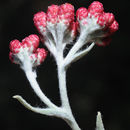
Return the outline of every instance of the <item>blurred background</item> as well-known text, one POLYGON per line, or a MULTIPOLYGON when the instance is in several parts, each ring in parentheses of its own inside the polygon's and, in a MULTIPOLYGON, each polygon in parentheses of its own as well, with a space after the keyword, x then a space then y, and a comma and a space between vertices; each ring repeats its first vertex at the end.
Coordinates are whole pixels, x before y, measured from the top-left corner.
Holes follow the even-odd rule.
MULTIPOLYGON (((106 12, 113 12, 120 26, 119 30, 113 37, 113 39, 109 46, 105 47, 101 47, 95 46, 90 53, 72 65, 69 69, 67 73, 67 79, 68 93, 73 112, 78 123, 83 130, 95 130, 95 124, 97 111, 101 111, 104 123, 106 130, 130 130, 130 68, 129 68, 130 45, 129 27, 130 21, 129 17, 130 1, 128 0, 100 0, 103 4, 106 12)), ((25 99, 34 106, 44 107, 44 105, 33 92, 22 70, 16 65, 11 63, 8 58, 9 50, 9 42, 14 39, 18 39, 21 40, 25 37, 31 34, 38 34, 38 33, 33 24, 33 15, 37 12, 42 10, 46 11, 48 6, 52 4, 60 4, 68 2, 74 5, 76 9, 83 6, 87 7, 94 1, 90 0, 23 0, 0 0, 0 54, 1 58, 0 63, 0 130, 49 130, 53 129, 58 130, 71 130, 63 120, 53 117, 49 117, 34 113, 26 109, 16 100, 12 99, 12 96, 17 94, 21 95, 25 99)), ((38 75, 38 81, 42 89, 45 93, 55 104, 60 105, 58 89, 57 75, 55 62, 53 58, 49 54, 44 63, 37 69, 38 75)))

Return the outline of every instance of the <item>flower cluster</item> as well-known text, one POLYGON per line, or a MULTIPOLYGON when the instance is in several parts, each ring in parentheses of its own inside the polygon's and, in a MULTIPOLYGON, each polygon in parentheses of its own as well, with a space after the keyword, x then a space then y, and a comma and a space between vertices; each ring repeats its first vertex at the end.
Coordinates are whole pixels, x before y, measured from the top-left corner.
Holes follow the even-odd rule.
POLYGON ((57 5, 52 5, 48 7, 47 13, 41 12, 36 13, 34 16, 33 20, 36 27, 42 36, 44 36, 44 38, 46 41, 50 39, 54 40, 55 44, 60 41, 58 40, 61 39, 60 43, 61 42, 69 43, 70 42, 75 38, 76 34, 76 22, 74 22, 74 8, 71 4, 67 3, 59 6, 57 5), (53 37, 50 36, 52 35, 53 37))
POLYGON ((28 64, 28 63, 33 67, 40 65, 44 60, 46 58, 47 52, 46 53, 45 49, 41 48, 38 48, 39 44, 39 37, 37 35, 31 34, 33 35, 30 35, 22 40, 22 42, 21 42, 18 40, 14 40, 10 42, 10 52, 9 57, 12 62, 17 64, 24 65, 25 63, 28 64))
POLYGON ((95 1, 88 7, 88 11, 86 8, 82 7, 77 10, 76 15, 77 20, 79 25, 78 28, 78 29, 81 33, 84 29, 86 32, 86 29, 89 30, 90 34, 90 36, 93 38, 89 40, 91 41, 94 41, 97 45, 102 46, 108 45, 110 41, 110 36, 115 32, 118 30, 118 26, 119 26, 112 13, 108 13, 104 12, 104 9, 102 3, 98 2, 99 1, 95 1))
MULTIPOLYGON (((77 40, 81 44, 79 45, 78 46, 77 51, 85 44, 90 42, 100 46, 105 46, 109 44, 111 40, 111 35, 118 30, 118 24, 113 14, 104 12, 103 4, 97 1, 94 1, 87 9, 84 7, 79 8, 76 13, 76 21, 74 18, 74 8, 71 4, 67 3, 60 5, 61 6, 56 5, 52 5, 48 7, 47 13, 43 12, 42 11, 35 14, 33 20, 35 25, 42 37, 41 38, 42 42, 44 42, 47 47, 52 54, 56 56, 58 54, 53 54, 57 51, 59 51, 59 49, 63 51, 66 46, 66 44, 71 43, 75 39, 77 34, 79 33, 77 40)), ((15 40, 11 41, 10 46, 10 58, 13 63, 21 64, 25 58, 26 60, 28 55, 29 59, 33 66, 41 65, 39 64, 45 59, 46 55, 46 50, 37 48, 39 44, 39 40, 38 36, 34 35, 30 35, 30 36, 25 38, 21 43, 17 40, 15 40)))
POLYGON ((76 33, 77 29, 79 33, 85 32, 89 32, 91 38, 90 39, 89 38, 90 42, 94 42, 98 45, 100 46, 104 46, 109 44, 111 38, 110 37, 114 32, 118 30, 118 24, 114 17, 115 16, 111 13, 108 13, 104 12, 103 4, 97 1, 94 1, 87 9, 83 7, 79 8, 76 13, 76 23, 74 20, 74 7, 70 4, 67 3, 60 6, 56 5, 52 5, 48 7, 47 13, 42 12, 38 12, 38 13, 34 15, 34 23, 39 32, 40 32, 46 41, 48 40, 48 37, 51 37, 50 32, 54 38, 50 38, 55 40, 56 43, 58 38, 59 33, 62 33, 63 35, 62 37, 61 35, 62 42, 72 42, 76 35, 76 33))

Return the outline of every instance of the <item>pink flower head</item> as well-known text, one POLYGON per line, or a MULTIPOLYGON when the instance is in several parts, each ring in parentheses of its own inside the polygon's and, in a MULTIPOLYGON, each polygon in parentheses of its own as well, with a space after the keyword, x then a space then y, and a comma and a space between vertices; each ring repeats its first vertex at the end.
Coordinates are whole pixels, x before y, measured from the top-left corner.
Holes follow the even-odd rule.
POLYGON ((21 48, 22 47, 20 42, 18 40, 14 40, 10 42, 10 48, 11 52, 15 54, 19 53, 19 52, 21 48))
POLYGON ((114 21, 109 27, 110 34, 112 34, 118 30, 119 26, 118 22, 115 20, 114 21))
POLYGON ((45 59, 47 55, 47 51, 46 50, 42 48, 38 48, 36 51, 37 57, 37 65, 40 65, 45 59))
POLYGON ((88 12, 86 8, 82 7, 78 9, 76 13, 76 16, 78 20, 86 19, 88 15, 88 12))
POLYGON ((22 45, 25 49, 25 47, 29 48, 29 51, 34 52, 39 45, 39 37, 37 35, 31 34, 33 35, 30 35, 22 40, 22 45))
MULTIPOLYGON (((77 23, 81 22, 79 23, 83 25, 87 25, 87 24, 88 10, 86 8, 82 7, 78 9, 76 13, 77 23)), ((79 25, 78 28, 79 30, 79 25)))
POLYGON ((56 24, 57 23, 57 19, 58 15, 59 7, 58 5, 52 5, 48 7, 47 14, 47 22, 49 22, 53 24, 56 24))
POLYGON ((59 8, 58 15, 58 22, 62 22, 67 25, 68 25, 72 22, 74 21, 74 8, 71 4, 67 3, 64 3, 66 4, 62 4, 59 8))
POLYGON ((46 13, 45 13, 41 11, 42 12, 39 12, 35 14, 33 19, 34 23, 34 24, 40 33, 44 33, 46 30, 46 21, 47 17, 46 19, 46 13))
POLYGON ((17 41, 19 40, 14 40, 10 42, 10 50, 9 57, 12 62, 18 64, 22 64, 20 63, 24 64, 24 62, 29 63, 33 64, 32 65, 32 66, 36 66, 41 64, 44 60, 46 58, 47 52, 43 49, 38 48, 39 44, 39 37, 37 35, 33 34, 31 35, 30 35, 22 40, 22 42, 17 41))
POLYGON ((97 23, 101 26, 105 28, 111 25, 115 19, 113 14, 111 13, 103 13, 103 14, 99 16, 97 23))
POLYGON ((97 17, 98 15, 102 14, 104 10, 103 5, 103 4, 97 1, 95 1, 92 3, 91 4, 88 8, 88 13, 89 11, 90 16, 93 16, 97 17))

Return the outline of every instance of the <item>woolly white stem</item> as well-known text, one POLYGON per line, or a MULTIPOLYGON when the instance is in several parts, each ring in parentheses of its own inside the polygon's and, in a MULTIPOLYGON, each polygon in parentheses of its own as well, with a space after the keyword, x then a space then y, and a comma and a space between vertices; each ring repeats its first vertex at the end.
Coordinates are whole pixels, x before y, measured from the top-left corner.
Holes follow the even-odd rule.
POLYGON ((13 96, 13 98, 17 99, 23 106, 32 111, 38 113, 50 116, 54 116, 56 112, 56 110, 51 108, 39 108, 31 106, 31 105, 24 100, 21 96, 17 95, 13 96))
POLYGON ((86 50, 79 51, 79 52, 75 54, 74 59, 79 57, 80 58, 87 54, 94 46, 96 44, 93 42, 94 43, 90 43, 92 44, 85 49, 86 50))
POLYGON ((73 130, 81 130, 75 120, 73 120, 73 121, 68 123, 68 124, 71 128, 73 130))
POLYGON ((62 51, 63 49, 63 41, 64 33, 66 30, 67 29, 65 25, 64 27, 62 23, 58 23, 57 26, 57 35, 58 33, 57 38, 58 39, 56 44, 57 50, 58 51, 62 51))
POLYGON ((71 109, 70 108, 67 92, 66 83, 66 73, 64 68, 62 67, 58 67, 58 75, 59 83, 60 95, 62 106, 63 107, 67 109, 71 109))
POLYGON ((32 111, 36 113, 43 114, 49 116, 53 116, 64 119, 72 129, 73 130, 80 130, 75 121, 65 109, 61 108, 37 108, 32 106, 24 100, 21 96, 17 95, 13 96, 13 98, 17 99, 23 106, 32 111))
POLYGON ((30 83, 30 84, 34 91, 37 95, 48 107, 52 108, 56 108, 57 106, 52 103, 49 99, 49 97, 48 99, 46 95, 45 97, 45 95, 41 90, 36 80, 36 78, 34 72, 30 70, 26 70, 28 71, 25 70, 25 71, 26 76, 30 83))
POLYGON ((70 118, 71 120, 70 114, 69 116, 67 111, 66 113, 66 110, 62 108, 59 107, 55 108, 40 108, 31 106, 31 105, 24 100, 21 96, 17 95, 13 96, 13 98, 17 99, 23 106, 32 111, 37 113, 49 116, 53 116, 64 119, 64 120, 69 121, 70 118))
POLYGON ((86 33, 88 32, 83 31, 80 36, 76 43, 75 43, 67 55, 64 61, 64 63, 68 65, 70 62, 71 61, 73 60, 73 57, 80 48, 86 43, 87 43, 86 39, 88 34, 86 33))
POLYGON ((65 111, 66 112, 66 116, 65 117, 61 116, 61 118, 65 120, 72 129, 73 130, 80 130, 80 129, 73 116, 69 102, 68 95, 67 95, 66 80, 66 70, 64 65, 63 50, 63 44, 59 45, 61 46, 57 46, 57 54, 55 58, 57 64, 58 74, 59 88, 61 103, 61 109, 65 111))
POLYGON ((94 47, 95 43, 94 42, 84 50, 82 50, 78 52, 69 60, 67 61, 69 62, 65 63, 65 66, 67 66, 73 62, 77 61, 78 60, 84 56, 94 47))
POLYGON ((46 42, 42 41, 46 46, 50 52, 51 52, 54 57, 56 56, 56 49, 54 43, 53 43, 50 41, 47 42, 45 41, 46 42), (50 42, 52 43, 49 43, 50 42))
POLYGON ((59 84, 60 94, 62 105, 63 106, 60 106, 66 110, 68 114, 71 118, 67 118, 67 121, 65 120, 72 129, 73 130, 80 130, 80 129, 76 121, 75 122, 75 118, 73 116, 69 102, 68 95, 67 95, 66 80, 66 71, 64 67, 60 67, 59 65, 58 70, 58 74, 59 84))
POLYGON ((101 113, 99 111, 97 115, 96 126, 96 130, 105 130, 104 127, 101 116, 101 113))
MULTIPOLYGON (((48 22, 47 24, 48 24, 47 28, 48 30, 46 31, 51 32, 52 35, 54 39, 55 45, 57 42, 57 38, 56 31, 55 28, 57 27, 52 24, 48 22)), ((48 37, 48 36, 47 35, 47 37, 48 37)))

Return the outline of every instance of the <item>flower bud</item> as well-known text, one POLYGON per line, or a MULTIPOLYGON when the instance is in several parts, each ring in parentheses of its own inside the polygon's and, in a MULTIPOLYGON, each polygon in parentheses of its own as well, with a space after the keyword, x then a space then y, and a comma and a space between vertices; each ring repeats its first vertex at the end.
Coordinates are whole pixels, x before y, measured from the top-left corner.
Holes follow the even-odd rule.
POLYGON ((47 22, 50 22, 52 24, 56 24, 57 22, 58 14, 59 6, 57 5, 52 5, 48 7, 47 14, 47 22))
POLYGON ((83 19, 87 19, 88 13, 87 9, 83 7, 82 7, 78 9, 76 13, 76 17, 78 21, 83 19))
POLYGON ((39 12, 35 14, 33 19, 34 23, 34 24, 40 33, 44 33, 46 30, 46 13, 45 13, 41 11, 42 12, 39 12))
POLYGON ((27 47, 30 52, 34 52, 39 45, 39 37, 37 35, 33 34, 31 35, 30 35, 22 40, 22 42, 23 48, 27 47))
POLYGON ((15 54, 20 52, 21 46, 21 42, 20 44, 19 40, 12 40, 10 43, 10 50, 13 51, 11 52, 15 54))
POLYGON ((104 11, 103 4, 97 1, 95 1, 92 3, 91 4, 88 9, 88 11, 90 15, 91 16, 95 16, 96 17, 103 13, 103 12, 104 11))
POLYGON ((64 3, 66 4, 62 4, 59 8, 58 15, 58 22, 62 22, 67 25, 71 25, 69 24, 74 21, 74 8, 71 4, 67 3, 64 3))
POLYGON ((119 26, 118 22, 115 20, 114 21, 109 28, 110 33, 112 34, 118 30, 119 26))
POLYGON ((47 55, 47 51, 46 50, 42 48, 38 48, 36 51, 37 57, 37 65, 40 65, 45 59, 47 55))

